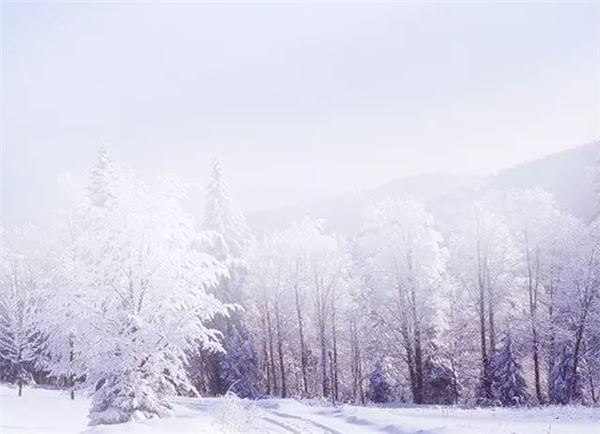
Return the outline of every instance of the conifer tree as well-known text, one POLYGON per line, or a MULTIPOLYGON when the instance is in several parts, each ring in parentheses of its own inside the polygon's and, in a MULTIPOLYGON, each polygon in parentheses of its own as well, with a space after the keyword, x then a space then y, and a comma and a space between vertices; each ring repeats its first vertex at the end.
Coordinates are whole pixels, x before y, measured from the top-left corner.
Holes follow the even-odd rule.
POLYGON ((375 403, 385 403, 391 401, 391 388, 382 366, 381 362, 377 362, 374 367, 374 368, 369 377, 368 392, 368 400, 375 403))
POLYGON ((117 178, 117 171, 113 160, 106 146, 102 146, 98 151, 97 158, 90 175, 90 182, 88 186, 88 195, 91 205, 101 208, 106 207, 115 199, 115 194, 114 190, 116 186, 117 178))
POLYGON ((556 404, 568 404, 581 397, 581 383, 578 369, 574 376, 574 363, 572 350, 566 345, 564 345, 550 373, 549 384, 549 398, 551 403, 556 404))
POLYGON ((454 376, 452 370, 445 365, 440 359, 433 357, 428 357, 424 364, 424 403, 433 404, 451 404, 455 401, 456 387, 454 376))
POLYGON ((242 325, 231 324, 224 338, 225 343, 224 345, 225 353, 219 355, 219 361, 221 377, 225 387, 230 391, 243 398, 256 398, 261 395, 258 385, 260 381, 259 372, 257 368, 258 364, 257 356, 252 338, 242 325))
POLYGON ((226 318, 215 318, 210 325, 223 334, 225 353, 206 353, 192 356, 194 370, 205 370, 204 374, 199 376, 197 372, 191 372, 192 377, 198 378, 207 377, 204 382, 208 393, 215 395, 225 394, 233 386, 233 390, 243 396, 254 396, 258 394, 257 386, 259 382, 259 368, 252 340, 248 338, 248 334, 244 325, 245 321, 244 306, 247 298, 244 292, 243 282, 247 269, 242 255, 253 237, 243 215, 237 208, 231 199, 229 187, 225 179, 220 161, 215 158, 212 163, 211 179, 206 189, 206 201, 202 223, 202 229, 212 232, 214 238, 211 253, 226 263, 228 270, 227 276, 223 276, 213 290, 216 297, 223 301, 237 304, 240 308, 233 312, 226 318))
POLYGON ((516 406, 524 404, 529 400, 526 383, 522 373, 522 369, 514 354, 511 336, 507 331, 504 336, 501 346, 494 356, 492 363, 493 389, 495 397, 505 406, 516 406))
POLYGON ((229 187, 225 179, 220 161, 219 159, 215 158, 212 163, 211 179, 206 189, 206 201, 202 223, 202 228, 205 230, 214 231, 222 237, 221 251, 219 252, 221 256, 229 256, 239 258, 248 242, 252 240, 252 235, 250 230, 246 223, 243 215, 235 206, 231 198, 229 187))

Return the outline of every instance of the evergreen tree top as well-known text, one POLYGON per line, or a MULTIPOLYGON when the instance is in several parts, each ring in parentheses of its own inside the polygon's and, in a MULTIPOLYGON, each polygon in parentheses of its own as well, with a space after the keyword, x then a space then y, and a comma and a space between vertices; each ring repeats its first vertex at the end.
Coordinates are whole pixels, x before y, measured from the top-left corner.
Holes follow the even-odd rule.
POLYGON ((206 189, 206 202, 202 224, 202 229, 216 231, 223 239, 222 254, 227 255, 239 256, 245 244, 252 239, 252 235, 243 215, 236 207, 231 198, 229 187, 225 179, 219 158, 214 158, 212 162, 212 167, 211 178, 206 189))
POLYGON ((90 182, 88 189, 89 199, 94 206, 101 207, 105 207, 115 196, 114 191, 116 180, 116 171, 114 163, 106 146, 104 145, 99 149, 96 160, 90 175, 90 182))

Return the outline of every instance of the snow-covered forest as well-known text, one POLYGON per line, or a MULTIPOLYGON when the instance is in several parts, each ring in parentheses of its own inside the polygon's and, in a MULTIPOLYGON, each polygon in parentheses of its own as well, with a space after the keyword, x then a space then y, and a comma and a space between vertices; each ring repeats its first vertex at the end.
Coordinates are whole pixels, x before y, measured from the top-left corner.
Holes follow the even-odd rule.
POLYGON ((0 0, 0 434, 600 434, 600 1, 387 0, 0 0))
POLYGON ((26 396, 33 383, 68 390, 73 400, 92 395, 89 411, 90 424, 112 424, 138 418, 171 415, 173 397, 237 395, 242 398, 317 398, 335 403, 371 404, 396 403, 515 407, 554 404, 598 404, 600 395, 600 220, 583 221, 563 211, 550 194, 540 189, 487 193, 458 212, 433 214, 418 197, 390 197, 364 209, 361 230, 347 237, 329 230, 326 221, 304 218, 283 230, 254 234, 231 198, 224 168, 217 159, 213 160, 200 216, 190 212, 189 185, 169 175, 145 179, 115 161, 106 148, 100 148, 84 189, 65 185, 65 201, 51 227, 24 226, 3 231, 0 255, 0 362, 2 382, 15 385, 14 394, 26 396))

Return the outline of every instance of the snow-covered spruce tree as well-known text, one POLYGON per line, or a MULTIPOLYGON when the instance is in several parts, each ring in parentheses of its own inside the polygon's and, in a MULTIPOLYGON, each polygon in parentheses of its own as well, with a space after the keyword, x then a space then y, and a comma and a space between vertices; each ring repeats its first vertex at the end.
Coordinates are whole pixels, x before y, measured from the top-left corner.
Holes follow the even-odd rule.
POLYGON ((424 364, 424 392, 423 403, 430 404, 440 404, 447 405, 455 403, 458 395, 458 386, 456 382, 455 373, 440 358, 434 357, 428 357, 424 364))
POLYGON ((7 371, 1 374, 4 379, 12 382, 18 386, 18 396, 22 395, 23 386, 34 381, 33 375, 41 359, 45 341, 41 329, 41 312, 44 301, 41 289, 44 283, 48 270, 44 269, 44 262, 41 258, 43 250, 37 243, 38 238, 31 227, 25 227, 12 232, 12 243, 5 243, 0 238, 0 358, 7 371))
POLYGON ((95 164, 90 174, 90 182, 88 189, 89 200, 92 205, 99 208, 108 207, 111 201, 114 201, 115 197, 118 180, 118 170, 106 146, 102 146, 98 152, 95 164))
POLYGON ((62 260, 62 274, 70 277, 64 284, 63 292, 78 304, 76 344, 86 363, 86 381, 95 389, 90 414, 90 424, 117 423, 140 417, 166 416, 172 411, 167 395, 191 386, 184 368, 186 349, 199 345, 216 351, 221 350, 218 333, 206 326, 206 322, 221 314, 227 314, 228 307, 206 292, 226 271, 224 266, 206 251, 207 236, 196 231, 193 217, 184 212, 181 204, 186 192, 175 179, 162 178, 151 187, 129 172, 111 173, 105 168, 103 151, 85 202, 80 208, 80 230, 72 245, 64 249, 62 260), (110 185, 110 194, 96 187, 110 185))
POLYGON ((212 163, 212 167, 211 178, 206 189, 206 203, 204 209, 204 213, 201 224, 202 229, 219 234, 223 242, 215 246, 217 255, 236 258, 240 258, 245 248, 253 238, 252 232, 247 225, 244 216, 237 208, 232 201, 229 188, 225 178, 221 164, 219 160, 215 158, 212 163))
POLYGON ((520 363, 517 360, 513 347, 512 339, 510 333, 506 332, 503 337, 500 348, 497 350, 492 359, 491 369, 492 373, 492 388, 494 396, 505 406, 517 406, 526 404, 530 399, 520 363))
MULTIPOLYGON (((217 298, 232 303, 236 303, 239 307, 227 317, 215 318, 209 325, 222 333, 225 348, 234 348, 236 344, 227 342, 231 337, 238 345, 240 337, 249 337, 245 309, 248 298, 244 291, 243 282, 248 270, 242 255, 253 237, 243 215, 234 204, 219 159, 213 159, 211 178, 206 190, 206 201, 201 225, 202 229, 212 234, 213 242, 210 252, 227 264, 228 271, 211 290, 217 298)), ((253 340, 247 339, 244 346, 251 352, 239 360, 240 365, 236 367, 238 359, 225 353, 209 353, 205 351, 191 355, 192 362, 190 366, 191 373, 194 378, 204 378, 200 383, 206 388, 205 392, 214 395, 224 394, 235 384, 234 388, 244 394, 256 395, 258 391, 259 368, 257 357, 249 357, 256 354, 254 348, 247 348, 253 345, 253 340), (244 373, 244 376, 235 377, 236 373, 244 373)))
POLYGON ((382 366, 381 362, 376 362, 372 371, 369 376, 367 397, 370 402, 377 403, 384 403, 388 402, 392 399, 391 388, 382 366))
POLYGON ((245 329, 240 330, 235 324, 230 324, 224 339, 224 345, 225 353, 220 353, 219 362, 220 374, 224 384, 230 385, 228 390, 243 398, 257 398, 261 396, 261 392, 259 387, 260 381, 260 377, 258 367, 258 357, 256 353, 253 339, 245 329))
POLYGON ((551 403, 565 405, 577 400, 581 397, 581 381, 579 369, 575 368, 572 349, 566 345, 564 345, 560 354, 553 366, 550 373, 549 384, 549 397, 551 403))

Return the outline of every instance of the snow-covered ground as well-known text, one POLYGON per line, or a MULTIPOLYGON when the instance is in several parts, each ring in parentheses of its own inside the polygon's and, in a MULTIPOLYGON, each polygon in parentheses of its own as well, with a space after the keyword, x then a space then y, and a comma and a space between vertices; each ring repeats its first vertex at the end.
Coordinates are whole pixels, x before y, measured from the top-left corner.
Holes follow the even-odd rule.
POLYGON ((368 408, 349 406, 312 405, 292 400, 272 399, 252 402, 228 398, 186 399, 176 399, 176 415, 170 418, 138 421, 119 425, 88 427, 86 418, 89 400, 81 397, 72 402, 67 394, 56 391, 37 389, 26 389, 22 398, 17 397, 14 389, 0 387, 0 434, 132 434, 183 433, 206 434, 318 434, 368 434, 373 433, 390 434, 427 433, 440 434, 598 434, 600 430, 600 409, 576 407, 555 407, 525 410, 497 409, 478 409, 470 410, 435 407, 401 408, 368 408))

